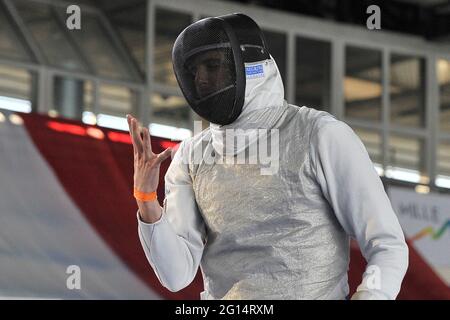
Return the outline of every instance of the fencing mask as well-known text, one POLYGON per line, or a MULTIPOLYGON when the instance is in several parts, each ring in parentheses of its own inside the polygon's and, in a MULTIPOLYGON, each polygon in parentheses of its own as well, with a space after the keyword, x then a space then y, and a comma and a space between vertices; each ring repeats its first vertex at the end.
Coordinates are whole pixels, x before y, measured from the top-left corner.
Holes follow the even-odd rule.
POLYGON ((215 17, 206 18, 192 24, 182 31, 175 41, 172 53, 173 68, 179 85, 188 103, 197 114, 206 120, 216 124, 224 125, 232 123, 240 115, 244 103, 246 80, 246 73, 253 73, 258 71, 250 68, 246 69, 244 64, 269 59, 269 54, 264 37, 256 22, 246 15, 238 13, 215 17))

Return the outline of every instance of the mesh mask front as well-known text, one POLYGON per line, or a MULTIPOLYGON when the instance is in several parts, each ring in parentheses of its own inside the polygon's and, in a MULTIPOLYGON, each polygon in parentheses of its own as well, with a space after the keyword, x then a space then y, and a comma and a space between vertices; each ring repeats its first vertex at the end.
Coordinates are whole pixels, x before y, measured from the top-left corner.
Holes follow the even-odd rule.
MULTIPOLYGON (((249 18, 242 15, 234 14, 230 15, 203 19, 189 26, 179 35, 174 44, 172 55, 174 71, 181 90, 192 109, 201 117, 210 122, 223 125, 231 123, 238 117, 242 110, 245 92, 245 76, 244 67, 245 57, 242 53, 246 44, 241 43, 239 36, 239 27, 248 29, 245 24, 251 23, 260 31, 256 24, 249 18), (244 24, 241 20, 248 20, 244 24)), ((256 33, 256 39, 260 35, 256 33)))
POLYGON ((193 110, 203 118, 211 122, 221 124, 231 123, 235 119, 233 109, 236 104, 236 65, 230 40, 225 31, 221 20, 211 19, 205 19, 192 25, 183 31, 177 39, 174 46, 173 57, 174 70, 181 89, 186 99, 193 110))

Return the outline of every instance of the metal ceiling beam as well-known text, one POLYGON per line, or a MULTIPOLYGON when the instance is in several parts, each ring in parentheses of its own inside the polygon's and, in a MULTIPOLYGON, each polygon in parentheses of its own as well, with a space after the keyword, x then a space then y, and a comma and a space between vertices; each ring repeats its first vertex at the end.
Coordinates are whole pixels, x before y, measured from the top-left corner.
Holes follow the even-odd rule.
POLYGON ((31 34, 28 28, 19 13, 17 9, 11 0, 2 0, 3 5, 7 11, 6 13, 11 17, 18 29, 20 34, 25 41, 25 45, 29 51, 32 55, 35 61, 40 64, 44 64, 47 62, 44 56, 34 38, 31 34))
POLYGON ((87 56, 85 54, 82 47, 78 44, 73 35, 73 33, 68 30, 63 19, 58 13, 54 7, 51 7, 51 13, 59 27, 62 31, 66 37, 66 38, 70 44, 74 49, 78 57, 79 57, 89 73, 96 74, 98 74, 97 73, 94 67, 91 63, 87 56))

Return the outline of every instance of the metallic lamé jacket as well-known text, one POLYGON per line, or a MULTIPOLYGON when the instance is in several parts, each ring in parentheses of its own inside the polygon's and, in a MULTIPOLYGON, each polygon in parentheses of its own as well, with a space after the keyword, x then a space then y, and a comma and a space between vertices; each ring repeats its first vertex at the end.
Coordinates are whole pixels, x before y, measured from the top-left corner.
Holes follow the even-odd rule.
MULTIPOLYGON (((192 159, 189 169, 196 201, 207 228, 207 245, 203 253, 201 268, 204 276, 205 292, 201 298, 242 299, 287 299, 344 298, 348 292, 346 287, 349 258, 349 238, 341 227, 315 179, 311 166, 309 145, 313 128, 321 117, 330 117, 327 113, 288 105, 275 126, 279 131, 280 159, 278 171, 273 174, 261 175, 262 164, 207 163, 203 162, 197 164, 192 159)), ((208 130, 191 143, 194 148, 202 147, 206 155, 220 156, 212 147, 208 130)))

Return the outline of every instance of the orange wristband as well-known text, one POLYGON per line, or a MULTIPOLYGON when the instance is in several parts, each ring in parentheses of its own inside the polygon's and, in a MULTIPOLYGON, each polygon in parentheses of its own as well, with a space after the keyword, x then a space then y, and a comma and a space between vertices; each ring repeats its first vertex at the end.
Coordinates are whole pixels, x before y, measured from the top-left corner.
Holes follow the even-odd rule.
POLYGON ((157 195, 156 191, 149 193, 142 192, 134 188, 134 196, 137 200, 144 201, 152 201, 157 200, 157 195))

